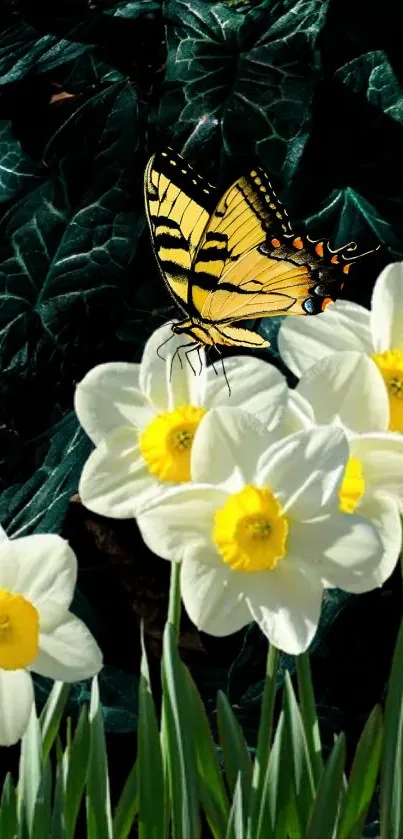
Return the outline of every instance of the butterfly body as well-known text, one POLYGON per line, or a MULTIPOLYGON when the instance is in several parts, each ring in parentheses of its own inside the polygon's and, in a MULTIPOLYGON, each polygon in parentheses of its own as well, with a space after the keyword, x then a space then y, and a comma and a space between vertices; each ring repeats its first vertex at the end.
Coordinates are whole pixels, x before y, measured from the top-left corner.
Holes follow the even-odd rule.
POLYGON ((173 333, 189 336, 195 344, 260 347, 270 345, 258 333, 236 325, 240 321, 280 315, 312 315, 322 311, 339 295, 357 247, 353 242, 337 250, 331 249, 327 240, 312 241, 307 237, 296 236, 292 229, 285 209, 276 196, 266 173, 258 167, 240 178, 221 195, 179 155, 170 148, 151 157, 145 173, 145 201, 155 254, 166 285, 185 318, 172 326, 173 333))

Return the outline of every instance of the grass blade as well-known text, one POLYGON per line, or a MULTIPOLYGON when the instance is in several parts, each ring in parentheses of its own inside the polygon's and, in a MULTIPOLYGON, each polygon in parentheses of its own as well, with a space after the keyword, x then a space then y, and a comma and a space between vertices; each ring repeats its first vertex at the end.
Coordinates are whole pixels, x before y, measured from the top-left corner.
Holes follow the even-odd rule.
POLYGON ((110 804, 108 770, 102 709, 99 700, 99 692, 97 679, 95 677, 92 682, 91 698, 89 719, 90 723, 90 738, 86 794, 87 816, 87 839, 112 839, 112 825, 110 804))
POLYGON ((138 812, 139 804, 137 770, 137 765, 134 764, 128 776, 118 802, 115 809, 113 820, 113 839, 126 839, 129 835, 136 816, 138 812))
POLYGON ((235 784, 233 800, 228 822, 227 831, 225 835, 225 839, 244 839, 244 830, 245 816, 243 808, 243 799, 241 773, 239 773, 235 784))
POLYGON ((248 815, 248 836, 252 838, 256 835, 259 812, 261 807, 262 795, 272 741, 274 705, 275 704, 277 676, 279 659, 279 650, 270 644, 267 659, 266 673, 262 701, 256 751, 254 761, 250 811, 248 815))
POLYGON ((26 823, 29 832, 31 834, 36 800, 41 780, 42 768, 42 746, 39 722, 36 714, 35 705, 33 704, 31 710, 29 721, 21 742, 21 749, 19 767, 18 798, 18 814, 20 823, 26 823))
POLYGON ((42 776, 35 805, 31 835, 31 839, 47 839, 51 828, 52 806, 52 773, 50 761, 47 759, 43 767, 42 776))
POLYGON ((81 710, 75 733, 71 742, 67 747, 65 755, 65 785, 64 807, 66 831, 68 839, 73 839, 75 832, 75 827, 84 791, 87 774, 90 746, 90 727, 87 707, 83 706, 81 710))
POLYGON ((10 774, 7 774, 3 787, 0 805, 0 835, 1 839, 15 839, 18 833, 17 800, 17 794, 10 774))
POLYGON ((312 768, 304 729, 300 712, 295 696, 290 677, 286 671, 284 686, 284 704, 285 734, 290 757, 293 792, 292 798, 294 803, 290 805, 293 825, 292 836, 299 832, 303 835, 306 828, 311 811, 315 793, 315 787, 312 768))
POLYGON ((383 726, 381 709, 376 705, 367 721, 357 746, 347 787, 337 839, 353 839, 354 835, 361 837, 365 823, 366 816, 375 788, 378 774, 381 755, 383 726))
POLYGON ((342 733, 336 740, 319 782, 317 791, 307 829, 304 839, 333 839, 338 818, 340 799, 343 789, 343 775, 345 759, 345 738, 342 733))
POLYGON ((403 621, 400 627, 393 657, 385 707, 384 722, 384 741, 381 762, 380 789, 380 831, 381 839, 400 839, 403 835, 403 621))
POLYGON ((64 818, 64 785, 63 776, 62 755, 59 754, 57 761, 54 799, 50 839, 66 839, 65 823, 64 818))
POLYGON ((50 751, 59 730, 61 721, 67 702, 70 686, 62 682, 55 682, 44 706, 39 719, 42 739, 42 759, 45 763, 50 751))
POLYGON ((165 721, 165 737, 163 743, 168 769, 170 792, 173 839, 197 839, 200 835, 200 824, 197 788, 197 778, 193 739, 192 718, 186 699, 187 698, 185 669, 177 651, 175 631, 171 623, 166 623, 163 640, 163 697, 165 721))
POLYGON ((285 724, 284 711, 282 711, 279 720, 275 735, 274 741, 265 770, 261 787, 259 805, 257 825, 256 829, 249 831, 248 838, 253 839, 287 839, 287 822, 290 793, 291 774, 292 768, 286 748, 286 741, 284 735, 285 724))
POLYGON ((217 757, 215 746, 205 709, 202 700, 195 684, 190 674, 186 670, 188 686, 188 702, 190 711, 192 715, 192 726, 199 784, 199 793, 201 804, 213 835, 214 839, 221 839, 225 834, 229 816, 229 803, 217 757))
POLYGON ((162 757, 157 717, 151 691, 150 679, 146 654, 142 636, 142 653, 139 695, 139 714, 137 764, 137 774, 139 813, 138 833, 139 839, 160 839, 164 836, 166 819, 164 806, 156 806, 156 802, 163 802, 165 794, 165 783, 162 757))
POLYGON ((296 656, 296 667, 298 686, 298 692, 301 715, 305 733, 315 785, 317 785, 322 774, 323 770, 323 765, 322 750, 319 726, 313 689, 309 653, 306 652, 296 656))
POLYGON ((217 714, 220 743, 222 749, 226 776, 229 788, 235 796, 235 787, 239 778, 242 796, 242 809, 245 819, 250 807, 252 783, 252 765, 248 749, 242 731, 225 694, 220 690, 217 695, 217 714))

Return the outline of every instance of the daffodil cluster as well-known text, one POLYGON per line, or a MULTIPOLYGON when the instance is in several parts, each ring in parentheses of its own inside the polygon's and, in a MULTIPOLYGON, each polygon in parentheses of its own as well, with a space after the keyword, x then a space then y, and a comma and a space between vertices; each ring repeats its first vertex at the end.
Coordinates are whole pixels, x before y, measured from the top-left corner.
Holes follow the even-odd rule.
POLYGON ((200 374, 188 363, 182 337, 172 336, 169 324, 156 331, 146 343, 141 364, 106 363, 91 370, 76 389, 77 417, 96 446, 83 469, 79 490, 84 505, 99 514, 120 518, 135 517, 146 545, 160 557, 180 563, 182 599, 190 617, 200 629, 217 636, 233 633, 254 619, 273 645, 295 655, 308 648, 318 625, 324 588, 338 587, 357 594, 382 585, 394 569, 401 550, 401 509, 403 502, 403 370, 402 264, 388 266, 376 283, 371 312, 342 300, 314 318, 284 318, 279 337, 280 354, 299 379, 296 389, 290 390, 283 375, 272 365, 259 359, 241 356, 226 360, 227 379, 200 354, 200 374), (156 351, 164 344, 164 362, 156 351))

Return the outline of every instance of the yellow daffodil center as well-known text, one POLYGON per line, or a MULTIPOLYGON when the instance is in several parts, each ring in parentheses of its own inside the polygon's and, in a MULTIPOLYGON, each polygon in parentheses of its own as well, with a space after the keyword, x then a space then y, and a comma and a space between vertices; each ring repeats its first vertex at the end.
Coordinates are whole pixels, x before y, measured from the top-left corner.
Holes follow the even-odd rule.
POLYGON ((380 353, 376 353, 371 356, 381 373, 385 382, 389 396, 390 416, 389 429, 392 431, 403 431, 403 352, 400 350, 390 350, 380 353))
POLYGON ((285 555, 288 535, 288 522, 280 504, 269 489, 247 485, 240 491, 230 496, 223 507, 216 512, 213 533, 213 540, 224 562, 231 566, 233 570, 245 572, 272 570, 285 555))
POLYGON ((36 608, 20 594, 11 593, 6 590, 0 590, 0 668, 7 670, 15 670, 25 668, 35 659, 38 651, 39 625, 39 617, 36 608))
POLYGON ((202 408, 190 405, 183 405, 172 411, 156 415, 141 434, 139 440, 139 448, 148 466, 150 472, 162 481, 173 482, 185 482, 190 480, 190 463, 192 443, 198 426, 206 411, 202 408))
POLYGON ((350 457, 346 466, 341 487, 339 493, 339 504, 341 512, 349 513, 353 513, 358 503, 362 497, 365 491, 365 485, 362 467, 360 461, 354 457, 350 457))

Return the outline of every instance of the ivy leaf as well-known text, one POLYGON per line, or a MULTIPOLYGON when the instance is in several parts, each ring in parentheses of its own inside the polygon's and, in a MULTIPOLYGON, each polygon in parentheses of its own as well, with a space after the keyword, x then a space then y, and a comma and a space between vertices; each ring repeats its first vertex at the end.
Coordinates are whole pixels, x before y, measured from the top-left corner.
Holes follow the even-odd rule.
POLYGON ((315 79, 315 58, 314 47, 323 22, 327 5, 319 0, 301 0, 292 8, 288 8, 279 16, 279 4, 272 7, 265 3, 243 16, 223 3, 208 4, 197 0, 168 0, 165 11, 167 22, 168 46, 168 61, 166 78, 169 88, 161 103, 160 122, 163 129, 173 132, 175 141, 183 143, 187 153, 200 152, 201 144, 205 155, 222 144, 226 154, 258 154, 271 172, 279 172, 289 142, 298 133, 302 118, 310 103, 315 79))
MULTIPOLYGON (((19 537, 38 532, 60 532, 70 498, 76 492, 83 465, 91 449, 91 443, 79 425, 75 413, 72 411, 43 436, 28 443, 20 453, 20 459, 28 468, 30 472, 28 479, 13 483, 0 495, 0 521, 9 537, 19 537)), ((13 464, 17 475, 19 470, 18 461, 13 464)))
POLYGON ((76 3, 68 14, 65 7, 62 14, 58 6, 51 8, 44 14, 43 7, 30 10, 28 17, 25 6, 17 0, 10 16, 10 25, 0 33, 0 85, 18 81, 30 74, 42 74, 96 49, 119 43, 119 37, 125 39, 125 33, 122 27, 136 21, 141 17, 150 16, 160 10, 160 3, 155 0, 124 0, 113 5, 104 11, 83 2, 80 15, 76 3))
POLYGON ((42 173, 40 165, 34 161, 21 149, 21 145, 13 135, 10 120, 0 120, 0 203, 6 203, 20 197, 34 188, 42 180, 42 173))
POLYGON ((127 270, 144 223, 141 189, 142 168, 136 168, 135 151, 138 143, 136 97, 128 84, 117 84, 92 97, 65 123, 50 143, 45 156, 48 175, 46 181, 13 206, 0 222, 0 279, 4 287, 0 319, 0 347, 3 369, 2 377, 3 401, 8 393, 15 402, 23 384, 18 377, 19 370, 25 374, 28 364, 30 381, 37 376, 36 387, 46 393, 51 375, 60 391, 67 379, 69 388, 65 395, 64 410, 71 404, 73 379, 78 380, 99 356, 114 341, 119 319, 123 318, 122 302, 127 270))

